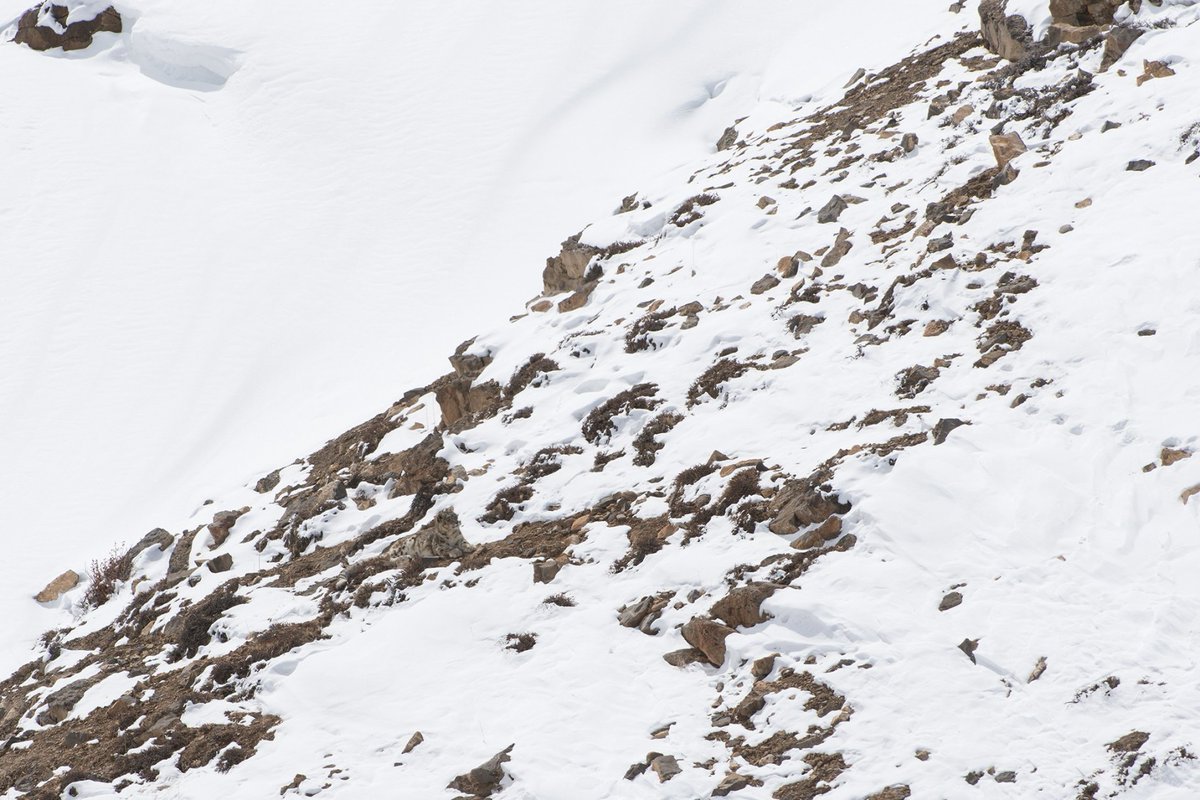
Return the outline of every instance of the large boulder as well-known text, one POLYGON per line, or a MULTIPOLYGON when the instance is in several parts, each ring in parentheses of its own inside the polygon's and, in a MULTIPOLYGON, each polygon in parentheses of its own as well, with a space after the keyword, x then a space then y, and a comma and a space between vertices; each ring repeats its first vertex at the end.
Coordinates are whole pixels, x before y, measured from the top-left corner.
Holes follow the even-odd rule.
POLYGON ((23 13, 17 24, 17 30, 13 41, 39 51, 43 51, 58 48, 68 51, 85 49, 92 44, 94 35, 100 32, 111 32, 118 33, 122 31, 122 18, 113 6, 89 0, 66 0, 60 3, 43 2, 23 13))

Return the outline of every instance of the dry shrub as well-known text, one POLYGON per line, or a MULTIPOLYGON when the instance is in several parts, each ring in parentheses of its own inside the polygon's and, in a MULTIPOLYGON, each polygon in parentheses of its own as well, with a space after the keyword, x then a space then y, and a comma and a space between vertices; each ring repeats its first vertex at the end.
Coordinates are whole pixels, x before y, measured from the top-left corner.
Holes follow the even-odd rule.
POLYGON ((92 561, 88 571, 89 584, 83 598, 84 605, 89 608, 95 608, 107 602, 114 594, 121 575, 126 573, 128 566, 123 551, 123 546, 118 545, 107 555, 92 561))

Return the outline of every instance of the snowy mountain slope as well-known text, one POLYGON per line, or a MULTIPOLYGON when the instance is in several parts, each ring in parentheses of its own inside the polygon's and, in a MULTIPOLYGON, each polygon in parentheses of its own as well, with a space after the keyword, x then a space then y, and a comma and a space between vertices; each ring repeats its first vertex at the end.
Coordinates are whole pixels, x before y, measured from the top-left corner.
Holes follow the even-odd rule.
MULTIPOLYGON (((0 478, 15 499, 0 510, 0 532, 13 545, 0 565, 0 609, 17 652, 0 652, 0 664, 15 668, 38 633, 70 618, 38 609, 29 599, 46 579, 68 567, 78 570, 119 542, 131 543, 153 526, 183 527, 211 491, 292 459, 389 403, 401 389, 438 375, 442 356, 468 332, 501 323, 531 295, 530 271, 581 221, 607 213, 647 176, 668 173, 706 153, 734 117, 843 83, 865 56, 813 47, 815 33, 839 23, 837 10, 779 2, 762 4, 752 14, 725 4, 700 3, 683 10, 628 2, 490 7, 475 3, 361 4, 362 24, 329 25, 326 3, 185 3, 144 0, 120 6, 126 22, 121 35, 101 33, 92 49, 65 55, 0 46, 6 93, 0 112, 4 165, 0 228, 5 282, 0 301, 0 478), (51 493, 53 514, 36 508, 51 493)), ((884 61, 904 53, 910 42, 877 34, 863 40, 884 61)), ((873 14, 898 25, 908 14, 873 1, 873 14)), ((17 19, 28 3, 3 0, 0 20, 17 19)), ((907 21, 922 36, 932 21, 907 21)))
POLYGON ((512 322, 463 345, 446 374, 297 463, 220 496, 188 525, 159 533, 131 552, 114 597, 46 641, 37 657, 0 688, 0 786, 11 796, 119 796, 566 797, 902 798, 907 797, 1191 798, 1196 780, 1194 657, 1199 462, 1194 418, 1195 244, 1186 199, 1199 174, 1189 53, 1197 46, 1196 6, 1168 2, 1120 20, 1146 32, 1103 72, 1103 35, 1006 63, 984 49, 973 10, 928 16, 942 31, 894 66, 869 73, 839 101, 815 112, 766 104, 737 125, 737 141, 679 175, 645 183, 627 212, 599 217, 546 266, 546 294, 512 322))

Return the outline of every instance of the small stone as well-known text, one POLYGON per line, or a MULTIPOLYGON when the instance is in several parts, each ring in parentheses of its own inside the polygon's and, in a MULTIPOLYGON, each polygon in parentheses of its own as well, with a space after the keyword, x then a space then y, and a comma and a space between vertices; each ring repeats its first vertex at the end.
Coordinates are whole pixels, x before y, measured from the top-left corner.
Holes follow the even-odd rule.
POLYGON ((543 313, 548 311, 554 306, 551 300, 540 300, 529 306, 530 311, 537 313, 543 313))
POLYGON ((917 759, 921 761, 928 761, 931 755, 930 751, 926 749, 917 749, 914 754, 917 759))
POLYGON ((905 153, 910 153, 914 151, 919 143, 919 137, 914 133, 906 133, 902 136, 900 146, 905 153))
POLYGON ((1075 207, 1078 209, 1086 208, 1091 206, 1093 202, 1090 196, 1089 198, 1085 198, 1075 203, 1075 207))
POLYGON ((957 108, 951 118, 952 124, 956 125, 960 124, 974 113, 975 109, 972 105, 966 104, 957 108))
POLYGON ((1058 232, 1061 234, 1066 234, 1072 232, 1074 229, 1073 225, 1069 224, 1064 224, 1059 228, 1058 232))
POLYGON ((729 126, 723 133, 716 145, 716 149, 718 152, 726 150, 734 146, 737 140, 737 129, 733 126, 729 126))
POLYGON ((1011 770, 1009 771, 1003 771, 998 773, 994 776, 994 780, 998 783, 1016 783, 1016 772, 1011 770))
POLYGON ((1031 683, 1039 679, 1044 673, 1047 667, 1047 661, 1046 657, 1042 656, 1037 661, 1027 680, 1027 683, 1031 683))
POLYGON ((1142 328, 1137 331, 1137 336, 1152 336, 1156 335, 1156 329, 1150 328, 1142 328))
POLYGON ((798 272, 800 261, 794 256, 785 256, 778 261, 776 271, 781 279, 789 279, 795 277, 798 272))
POLYGON ((970 659, 973 664, 977 663, 975 655, 974 655, 978 648, 979 640, 964 639, 957 647, 970 659))
POLYGON ((764 209, 775 204, 776 202, 774 199, 768 196, 763 196, 758 200, 757 205, 760 209, 764 209))
POLYGON ((1139 172, 1147 170, 1155 165, 1155 161, 1144 159, 1131 160, 1127 165, 1126 171, 1134 171, 1139 172))
POLYGON ((954 608, 962 604, 963 596, 959 591, 952 591, 945 595, 939 604, 938 610, 944 612, 954 608))
POLYGON ((865 800, 905 800, 911 796, 911 788, 907 785, 894 785, 868 796, 865 800))

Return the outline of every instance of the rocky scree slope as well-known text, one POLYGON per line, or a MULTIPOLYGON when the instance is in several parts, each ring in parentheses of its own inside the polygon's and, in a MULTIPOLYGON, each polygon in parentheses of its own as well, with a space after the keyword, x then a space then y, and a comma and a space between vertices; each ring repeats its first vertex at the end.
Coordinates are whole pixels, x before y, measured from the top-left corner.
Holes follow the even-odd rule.
MULTIPOLYGON (((872 798, 941 797, 1186 797, 1197 780, 1195 654, 1200 466, 1195 418, 1196 244, 1185 200, 1197 186, 1200 132, 1188 54, 1200 46, 1200 7, 1164 3, 1067 5, 951 7, 943 34, 895 65, 855 75, 841 102, 786 118, 738 120, 687 183, 644 189, 567 241, 543 271, 544 292, 506 327, 465 342, 450 359, 453 370, 307 457, 205 505, 191 530, 151 532, 109 566, 112 596, 43 640, 43 649, 0 686, 0 791, 5 796, 239 796, 872 798)), ((85 583, 61 598, 82 605, 85 583)))

